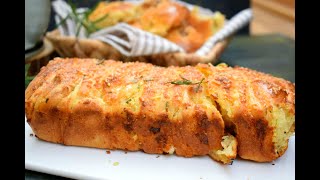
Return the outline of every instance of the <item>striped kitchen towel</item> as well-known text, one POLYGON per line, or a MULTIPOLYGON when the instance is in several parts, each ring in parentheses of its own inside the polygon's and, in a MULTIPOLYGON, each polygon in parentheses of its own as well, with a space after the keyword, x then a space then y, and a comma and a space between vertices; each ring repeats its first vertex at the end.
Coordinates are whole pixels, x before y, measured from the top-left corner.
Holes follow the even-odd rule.
POLYGON ((200 56, 203 56, 210 52, 210 51, 214 46, 217 42, 221 41, 233 34, 240 29, 249 23, 252 18, 252 13, 251 9, 246 9, 241 11, 231 18, 222 29, 221 29, 206 41, 195 53, 196 54, 200 56))
POLYGON ((161 53, 176 52, 184 52, 184 49, 177 45, 161 37, 145 31, 139 29, 131 26, 125 23, 120 23, 116 25, 108 28, 106 28, 101 30, 94 33, 88 37, 92 39, 96 39, 100 40, 109 44, 118 50, 123 54, 127 56, 134 56, 149 55, 161 53))
MULTIPOLYGON (((57 24, 62 24, 58 27, 60 34, 67 36, 74 36, 78 33, 77 38, 83 38, 96 39, 105 42, 112 46, 125 56, 143 56, 164 53, 181 52, 185 52, 183 48, 174 43, 169 41, 166 39, 159 36, 139 29, 131 26, 125 23, 120 23, 116 25, 102 29, 89 35, 89 37, 86 37, 86 32, 84 28, 80 28, 80 32, 77 32, 77 25, 73 16, 71 16, 72 10, 70 6, 63 0, 57 0, 52 2, 53 9, 56 13, 55 20, 57 24)), ((224 39, 237 31, 249 23, 252 17, 252 13, 251 9, 247 9, 240 12, 228 21, 227 21, 225 26, 211 37, 195 53, 200 56, 205 56, 214 46, 218 42, 224 39)), ((200 14, 215 14, 211 10, 199 7, 200 14)), ((177 1, 177 2, 187 6, 187 8, 191 9, 195 6, 181 1, 177 1)), ((142 0, 128 0, 129 2, 136 3, 143 2, 142 0)), ((85 8, 79 8, 76 12, 81 12, 85 10, 85 8)))

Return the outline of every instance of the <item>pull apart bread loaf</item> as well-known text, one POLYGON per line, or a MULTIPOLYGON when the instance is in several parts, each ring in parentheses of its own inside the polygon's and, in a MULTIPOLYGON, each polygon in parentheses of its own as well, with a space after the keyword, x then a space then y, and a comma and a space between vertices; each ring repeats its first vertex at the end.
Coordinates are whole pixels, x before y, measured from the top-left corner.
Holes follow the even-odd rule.
POLYGON ((135 151, 141 150, 147 153, 161 154, 166 153, 187 157, 202 155, 208 155, 214 159, 223 163, 228 163, 238 155, 242 158, 260 162, 271 161, 283 155, 288 146, 288 140, 295 130, 295 86, 288 81, 242 67, 228 67, 224 64, 216 66, 209 64, 199 64, 194 67, 190 66, 182 67, 158 67, 150 64, 138 62, 123 63, 118 61, 110 60, 83 59, 73 58, 68 59, 56 58, 44 66, 25 91, 25 108, 27 121, 38 138, 46 141, 68 145, 135 151))

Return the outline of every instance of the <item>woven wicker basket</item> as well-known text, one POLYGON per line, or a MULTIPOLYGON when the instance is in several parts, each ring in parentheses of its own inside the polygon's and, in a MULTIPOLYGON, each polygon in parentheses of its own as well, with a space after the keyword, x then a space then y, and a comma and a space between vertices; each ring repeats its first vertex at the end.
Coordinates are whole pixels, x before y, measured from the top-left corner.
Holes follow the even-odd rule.
POLYGON ((52 43, 55 49, 61 57, 75 57, 86 58, 109 59, 119 60, 124 62, 135 61, 148 62, 156 65, 163 66, 177 66, 194 65, 200 63, 210 63, 214 64, 218 59, 221 54, 229 42, 231 38, 228 38, 216 44, 209 53, 205 56, 198 56, 192 53, 173 53, 157 54, 148 56, 128 57, 124 56, 117 50, 111 46, 105 43, 98 40, 86 39, 78 39, 74 37, 62 36, 57 29, 46 34, 46 38, 52 43))

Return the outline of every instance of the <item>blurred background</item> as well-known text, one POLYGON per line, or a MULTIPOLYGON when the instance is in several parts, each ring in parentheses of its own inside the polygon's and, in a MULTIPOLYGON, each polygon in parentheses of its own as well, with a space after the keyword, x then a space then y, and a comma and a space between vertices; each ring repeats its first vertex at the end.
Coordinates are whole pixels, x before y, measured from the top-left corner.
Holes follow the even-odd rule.
MULTIPOLYGON (((289 37, 295 40, 295 0, 183 0, 186 2, 199 5, 208 8, 212 10, 216 10, 220 11, 227 16, 228 20, 237 13, 242 10, 251 7, 253 11, 254 18, 248 26, 237 32, 237 34, 264 35, 262 34, 273 34, 275 33, 284 35, 289 37)), ((76 4, 80 7, 91 7, 100 0, 72 0, 72 2, 76 4)), ((55 23, 53 17, 54 12, 51 9, 51 15, 50 24, 48 30, 53 30, 55 27, 55 23)))
MULTIPOLYGON (((231 66, 237 65, 250 68, 271 74, 275 76, 281 77, 293 82, 295 81, 295 0, 183 0, 186 2, 208 8, 214 11, 219 11, 225 15, 228 20, 243 9, 251 8, 253 13, 253 18, 249 24, 237 32, 232 38, 230 42, 218 59, 217 63, 224 62, 231 66)), ((40 68, 48 63, 48 61, 59 55, 55 51, 51 44, 42 39, 46 32, 54 30, 57 27, 54 19, 55 13, 51 5, 51 10, 47 11, 49 15, 33 15, 40 9, 46 9, 43 7, 49 7, 53 0, 25 0, 26 6, 26 12, 30 13, 26 15, 26 27, 30 29, 25 31, 26 43, 25 51, 26 55, 25 64, 26 62, 26 87, 40 68), (46 28, 42 30, 38 24, 40 19, 44 23, 46 28), (26 34, 31 32, 31 36, 26 34), (44 35, 39 36, 39 32, 44 35), (34 51, 38 54, 33 55, 34 51)), ((102 0, 72 0, 70 1, 78 7, 92 7, 102 0)))
POLYGON ((295 40, 295 0, 251 0, 251 5, 254 14, 254 18, 250 26, 250 30, 251 34, 255 35, 275 33, 279 33, 287 36, 295 40))
POLYGON ((254 17, 250 24, 250 25, 238 32, 238 34, 244 34, 249 33, 253 35, 272 34, 277 33, 285 35, 295 40, 295 0, 184 0, 194 4, 198 4, 201 6, 215 10, 218 10, 227 15, 227 19, 231 17, 241 10, 250 7, 252 8, 254 17))

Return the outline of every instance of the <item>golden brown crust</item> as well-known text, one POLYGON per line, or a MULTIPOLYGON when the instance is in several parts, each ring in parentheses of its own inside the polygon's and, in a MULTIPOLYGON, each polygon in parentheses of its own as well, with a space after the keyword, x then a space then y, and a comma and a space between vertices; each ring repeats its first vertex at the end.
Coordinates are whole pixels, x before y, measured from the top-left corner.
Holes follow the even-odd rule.
MULTIPOLYGON (((185 71, 186 77, 194 75, 193 79, 201 79, 203 75, 195 69, 188 67, 178 70, 173 67, 167 69, 141 63, 123 63, 115 61, 105 61, 101 63, 94 59, 61 59, 57 58, 44 67, 35 79, 31 83, 26 91, 26 113, 28 122, 37 136, 41 139, 69 145, 88 146, 93 147, 115 149, 142 150, 148 153, 160 153, 167 152, 174 146, 177 155, 189 157, 197 155, 207 155, 210 151, 221 149, 221 140, 224 133, 224 124, 220 114, 213 105, 207 106, 192 100, 192 95, 196 93, 193 86, 178 86, 168 83, 179 78, 179 74, 185 71)), ((203 94, 203 90, 199 90, 198 95, 203 94)))
POLYGON ((125 22, 128 23, 135 20, 139 14, 138 10, 138 6, 134 5, 133 3, 116 1, 110 2, 101 1, 88 17, 88 20, 95 24, 96 28, 102 28, 111 26, 121 22, 125 22))
MULTIPOLYGON (((209 94, 214 98, 222 115, 227 127, 234 129, 239 144, 238 147, 238 155, 243 158, 262 162, 271 161, 281 156, 287 148, 287 141, 283 149, 275 149, 275 132, 279 125, 273 125, 272 121, 276 119, 269 118, 268 113, 274 113, 274 108, 280 108, 287 112, 289 116, 294 118, 295 110, 295 90, 293 84, 280 78, 273 77, 273 76, 245 68, 241 67, 237 67, 233 68, 229 67, 209 67, 206 65, 199 65, 198 67, 203 72, 208 74, 208 87, 210 90, 209 94)), ((285 118, 283 121, 287 121, 285 118)))
POLYGON ((270 161, 279 157, 284 153, 287 147, 287 142, 280 151, 275 151, 275 130, 277 126, 272 124, 272 119, 268 116, 267 111, 272 111, 271 107, 277 107, 286 111, 294 117, 294 85, 282 79, 244 68, 233 68, 200 64, 195 67, 173 67, 163 68, 144 63, 124 63, 112 60, 102 61, 94 59, 66 59, 56 58, 43 67, 40 72, 27 88, 25 94, 26 114, 28 122, 36 135, 43 140, 70 145, 84 146, 113 149, 142 150, 148 153, 168 153, 174 149, 177 155, 188 157, 199 155, 205 155, 222 148, 221 140, 225 133, 225 126, 235 133, 238 143, 238 154, 243 158, 258 161, 270 161), (204 78, 202 84, 186 85, 176 85, 169 82, 180 80, 182 77, 195 82, 199 82, 204 78))
MULTIPOLYGON (((215 31, 222 28, 223 24, 219 24, 215 21, 218 20, 225 22, 223 17, 221 14, 221 18, 216 19, 212 17, 201 17, 195 9, 190 13, 188 13, 184 19, 184 22, 179 26, 175 28, 171 28, 167 35, 166 34, 165 38, 177 44, 182 47, 186 52, 191 53, 195 52, 197 50, 207 41, 209 37, 213 35, 215 31)), ((178 13, 181 14, 183 13, 178 13)))
POLYGON ((143 9, 144 3, 142 5, 143 11, 140 18, 139 16, 132 24, 132 25, 136 27, 155 34, 162 36, 166 36, 169 30, 176 27, 181 26, 181 25, 188 16, 190 12, 189 11, 186 7, 175 2, 170 1, 166 0, 163 0, 158 3, 155 3, 147 8, 143 9))

